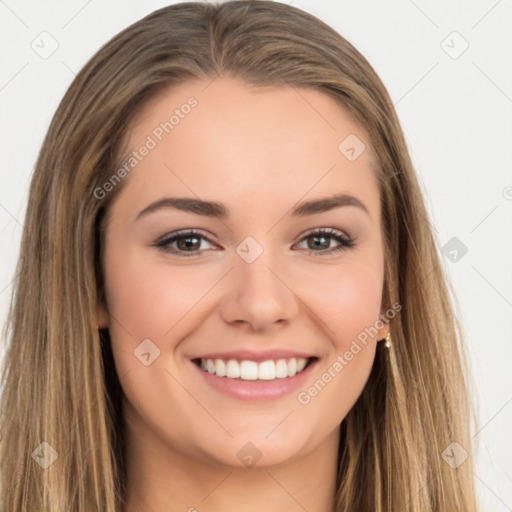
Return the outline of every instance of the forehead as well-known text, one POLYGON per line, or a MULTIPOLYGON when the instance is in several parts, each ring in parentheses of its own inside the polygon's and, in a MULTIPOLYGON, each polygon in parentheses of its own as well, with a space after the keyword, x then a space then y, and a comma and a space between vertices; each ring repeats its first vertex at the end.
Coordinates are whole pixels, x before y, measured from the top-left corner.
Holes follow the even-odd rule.
MULTIPOLYGON (((128 131, 126 161, 133 152, 139 153, 137 162, 133 161, 122 196, 135 208, 165 196, 198 197, 226 202, 242 207, 249 204, 284 205, 283 201, 292 205, 299 200, 346 192, 359 196, 371 210, 378 206, 378 192, 375 174, 376 158, 364 127, 357 123, 346 107, 321 91, 291 86, 255 87, 235 78, 218 77, 212 81, 193 81, 183 83, 162 91, 145 105, 132 122, 128 131)), ((378 211, 373 211, 370 215, 378 217, 378 211)))

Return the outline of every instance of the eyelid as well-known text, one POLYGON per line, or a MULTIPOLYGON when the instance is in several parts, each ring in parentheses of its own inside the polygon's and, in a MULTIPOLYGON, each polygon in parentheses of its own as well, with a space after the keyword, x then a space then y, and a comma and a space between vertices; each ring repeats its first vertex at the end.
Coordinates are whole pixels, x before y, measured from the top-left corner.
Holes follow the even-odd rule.
POLYGON ((329 227, 325 228, 319 227, 321 228, 313 228, 307 231, 301 235, 299 241, 308 236, 314 234, 318 233, 327 234, 331 236, 336 236, 342 238, 347 241, 353 239, 352 237, 343 231, 338 229, 329 227))
POLYGON ((205 240, 212 244, 219 245, 211 239, 213 238, 208 235, 204 234, 204 232, 200 230, 194 228, 184 229, 169 233, 160 238, 154 245, 158 247, 164 247, 168 244, 176 240, 177 238, 186 237, 186 235, 192 235, 205 240))

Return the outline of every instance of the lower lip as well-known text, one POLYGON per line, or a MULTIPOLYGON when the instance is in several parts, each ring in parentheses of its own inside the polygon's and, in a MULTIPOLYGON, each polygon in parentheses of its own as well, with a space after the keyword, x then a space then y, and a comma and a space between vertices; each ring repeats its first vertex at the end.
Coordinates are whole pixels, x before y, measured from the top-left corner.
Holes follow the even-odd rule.
POLYGON ((292 377, 279 378, 269 381, 257 380, 251 381, 217 376, 201 369, 198 365, 191 361, 191 363, 202 376, 208 385, 217 390, 231 397, 238 399, 247 401, 258 400, 269 400, 276 399, 291 393, 303 386, 319 360, 315 359, 301 372, 292 377))

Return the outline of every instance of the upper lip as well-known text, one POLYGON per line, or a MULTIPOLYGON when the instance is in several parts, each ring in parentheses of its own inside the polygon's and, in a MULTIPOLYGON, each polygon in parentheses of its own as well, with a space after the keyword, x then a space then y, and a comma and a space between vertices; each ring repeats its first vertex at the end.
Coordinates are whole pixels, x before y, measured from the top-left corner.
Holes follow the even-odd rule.
POLYGON ((264 351, 242 350, 238 350, 234 351, 209 353, 194 357, 191 359, 220 359, 227 360, 232 359, 240 361, 247 360, 258 362, 269 360, 273 360, 295 358, 303 358, 307 359, 315 356, 311 355, 313 354, 287 349, 281 349, 278 348, 264 351))

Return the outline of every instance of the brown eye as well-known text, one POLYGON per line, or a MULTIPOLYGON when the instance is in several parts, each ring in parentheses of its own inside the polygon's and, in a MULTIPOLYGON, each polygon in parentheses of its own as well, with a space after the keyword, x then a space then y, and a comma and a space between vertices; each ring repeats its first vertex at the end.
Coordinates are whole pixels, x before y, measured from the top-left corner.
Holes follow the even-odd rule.
POLYGON ((156 244, 157 247, 164 252, 169 253, 176 254, 180 256, 191 256, 202 253, 201 245, 204 240, 209 243, 213 243, 208 238, 199 232, 194 230, 190 230, 177 233, 165 238, 156 244), (172 247, 170 246, 176 242, 176 247, 172 247))

